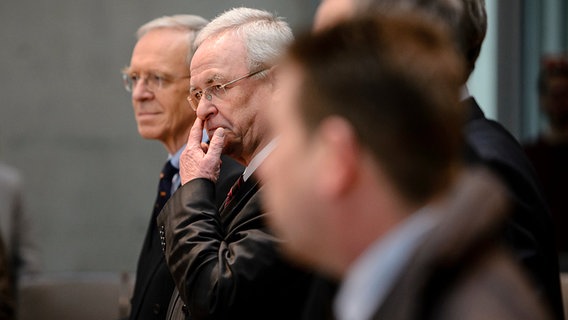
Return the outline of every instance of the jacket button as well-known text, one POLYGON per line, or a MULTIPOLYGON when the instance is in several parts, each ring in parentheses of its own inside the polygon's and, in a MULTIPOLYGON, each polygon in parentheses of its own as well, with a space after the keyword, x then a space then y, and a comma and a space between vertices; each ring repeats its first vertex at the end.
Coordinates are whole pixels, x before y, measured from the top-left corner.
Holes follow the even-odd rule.
POLYGON ((153 308, 152 310, 155 315, 158 315, 160 312, 161 307, 160 304, 154 304, 153 308))
POLYGON ((187 306, 187 305, 184 304, 182 307, 182 311, 184 314, 184 315, 188 316, 189 314, 189 310, 187 306))

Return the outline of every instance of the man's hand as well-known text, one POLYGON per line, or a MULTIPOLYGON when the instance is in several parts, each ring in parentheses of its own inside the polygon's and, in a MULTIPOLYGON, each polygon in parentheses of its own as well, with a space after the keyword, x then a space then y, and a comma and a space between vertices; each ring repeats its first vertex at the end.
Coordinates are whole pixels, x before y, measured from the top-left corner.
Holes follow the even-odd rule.
POLYGON ((224 142, 224 137, 225 133, 223 128, 217 128, 211 140, 209 145, 201 142, 203 131, 203 121, 197 117, 192 127, 188 139, 186 147, 180 158, 180 175, 182 185, 196 178, 205 178, 216 182, 219 176, 221 162, 220 158, 224 142))

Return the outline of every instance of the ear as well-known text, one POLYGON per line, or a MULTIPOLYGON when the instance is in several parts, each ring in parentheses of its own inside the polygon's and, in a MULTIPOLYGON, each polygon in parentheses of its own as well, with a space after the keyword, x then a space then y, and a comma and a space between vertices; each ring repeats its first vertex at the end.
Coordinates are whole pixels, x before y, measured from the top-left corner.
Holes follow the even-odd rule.
POLYGON ((353 186, 357 179, 360 167, 359 160, 361 151, 357 140, 355 131, 351 124, 343 118, 336 116, 331 116, 322 121, 317 131, 317 138, 322 152, 320 160, 321 162, 319 169, 321 173, 317 182, 318 190, 322 195, 320 196, 337 198, 347 194, 353 186))

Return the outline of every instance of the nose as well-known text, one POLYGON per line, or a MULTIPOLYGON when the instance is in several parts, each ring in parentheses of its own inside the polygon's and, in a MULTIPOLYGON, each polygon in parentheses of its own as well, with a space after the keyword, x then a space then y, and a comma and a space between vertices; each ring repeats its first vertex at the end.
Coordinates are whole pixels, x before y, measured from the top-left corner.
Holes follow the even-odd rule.
POLYGON ((217 108, 212 102, 205 98, 201 98, 199 102, 196 112, 197 117, 204 121, 205 121, 212 117, 218 113, 218 109, 217 108))
POLYGON ((132 90, 132 99, 135 100, 145 100, 149 99, 153 97, 153 92, 147 89, 146 82, 144 81, 139 81, 133 85, 132 90))

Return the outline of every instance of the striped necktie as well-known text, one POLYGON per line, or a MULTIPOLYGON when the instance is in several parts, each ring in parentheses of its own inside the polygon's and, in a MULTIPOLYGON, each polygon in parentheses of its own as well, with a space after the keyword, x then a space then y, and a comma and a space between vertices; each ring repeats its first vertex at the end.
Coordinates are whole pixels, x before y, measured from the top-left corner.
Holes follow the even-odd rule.
POLYGON ((178 169, 173 166, 170 161, 167 161, 162 170, 160 174, 160 178, 158 188, 158 194, 155 202, 154 211, 154 218, 157 218, 157 216, 167 201, 170 197, 172 188, 172 180, 174 175, 178 173, 178 169))

